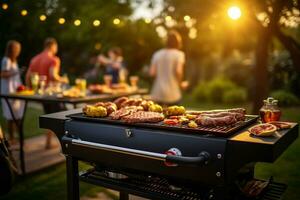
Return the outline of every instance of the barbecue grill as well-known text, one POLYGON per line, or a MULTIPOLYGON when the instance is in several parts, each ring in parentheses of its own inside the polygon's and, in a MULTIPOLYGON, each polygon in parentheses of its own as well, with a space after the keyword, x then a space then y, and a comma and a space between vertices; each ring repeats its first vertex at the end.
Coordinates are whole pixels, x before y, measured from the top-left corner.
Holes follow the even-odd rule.
MULTIPOLYGON (((82 117, 81 110, 74 110, 40 116, 40 127, 50 129, 55 132, 61 143, 63 152, 66 156, 67 166, 68 199, 79 199, 79 180, 120 191, 120 199, 128 199, 128 193, 152 199, 191 199, 198 200, 213 199, 217 200, 234 199, 247 199, 239 190, 239 184, 254 178, 254 166, 256 162, 274 162, 298 136, 298 124, 293 124, 291 129, 278 131, 274 137, 260 138, 252 136, 246 131, 250 124, 256 123, 257 117, 250 116, 247 123, 238 125, 230 134, 215 135, 213 130, 199 130, 195 132, 182 128, 169 129, 162 126, 148 126, 141 124, 135 124, 115 123, 108 119, 104 121, 82 117), (78 160, 91 163, 91 169, 78 173, 78 160)), ((287 186, 270 180, 268 185, 257 199, 279 200, 287 186)))

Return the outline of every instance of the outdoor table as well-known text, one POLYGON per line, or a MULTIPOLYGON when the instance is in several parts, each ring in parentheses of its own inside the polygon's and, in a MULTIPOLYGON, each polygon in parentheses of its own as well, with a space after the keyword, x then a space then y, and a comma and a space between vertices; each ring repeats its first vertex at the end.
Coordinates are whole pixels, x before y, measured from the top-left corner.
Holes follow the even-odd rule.
POLYGON ((69 104, 73 105, 74 108, 76 108, 78 104, 86 103, 90 103, 100 101, 108 101, 113 100, 119 97, 123 96, 140 95, 147 94, 148 90, 146 89, 139 89, 137 90, 132 92, 128 92, 113 94, 106 94, 88 95, 84 97, 74 98, 64 97, 60 97, 45 95, 32 95, 10 94, 0 94, 0 98, 4 99, 8 105, 9 110, 16 125, 18 130, 19 135, 20 151, 20 156, 19 154, 20 160, 21 174, 24 175, 26 174, 25 166, 24 153, 24 126, 23 128, 24 120, 27 108, 27 104, 29 101, 34 102, 43 103, 47 103, 51 102, 69 104), (25 105, 24 106, 23 115, 22 119, 18 120, 15 118, 12 107, 9 103, 9 99, 22 100, 23 100, 25 105))

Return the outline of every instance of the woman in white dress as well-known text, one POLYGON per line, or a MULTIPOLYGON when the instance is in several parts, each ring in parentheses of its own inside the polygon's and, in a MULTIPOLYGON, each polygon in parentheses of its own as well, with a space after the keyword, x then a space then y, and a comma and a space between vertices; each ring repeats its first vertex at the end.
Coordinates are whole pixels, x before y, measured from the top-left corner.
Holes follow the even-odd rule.
POLYGON ((154 53, 151 64, 150 71, 150 76, 155 77, 154 84, 152 88, 151 94, 151 98, 155 101, 164 105, 173 105, 179 103, 182 97, 181 90, 186 83, 186 81, 182 81, 185 61, 185 56, 184 52, 180 50, 182 44, 182 40, 180 34, 176 31, 170 31, 167 38, 166 47, 159 50, 154 53))
MULTIPOLYGON (((10 40, 7 44, 5 52, 5 56, 3 58, 1 62, 1 94, 7 94, 16 92, 17 87, 22 84, 20 76, 20 72, 18 66, 17 59, 21 51, 21 44, 14 40, 10 40)), ((6 101, 2 98, 2 108, 3 114, 8 123, 8 127, 9 139, 10 141, 14 142, 15 138, 14 137, 14 132, 16 129, 16 125, 14 122, 8 106, 6 101)), ((23 116, 24 102, 17 100, 8 100, 12 108, 14 115, 17 120, 20 120, 23 116)))

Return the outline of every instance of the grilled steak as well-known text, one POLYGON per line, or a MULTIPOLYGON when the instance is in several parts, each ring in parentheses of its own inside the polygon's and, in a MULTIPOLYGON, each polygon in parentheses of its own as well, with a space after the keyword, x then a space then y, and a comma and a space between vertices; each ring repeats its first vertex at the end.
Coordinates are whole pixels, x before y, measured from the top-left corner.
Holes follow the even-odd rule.
POLYGON ((126 101, 128 101, 128 97, 121 97, 117 99, 113 102, 118 106, 116 107, 121 108, 121 104, 125 102, 126 101))
POLYGON ((143 107, 139 106, 128 106, 130 107, 125 107, 118 110, 110 114, 110 117, 115 120, 118 120, 125 116, 129 115, 138 111, 144 110, 143 109, 143 107))
POLYGON ((201 116, 205 116, 213 118, 225 117, 226 116, 232 116, 238 121, 244 120, 245 118, 245 114, 234 112, 221 112, 217 113, 208 113, 200 114, 201 116))
POLYGON ((137 111, 139 112, 135 112, 122 118, 125 122, 130 123, 140 123, 145 122, 154 123, 159 122, 164 120, 164 118, 163 114, 155 112, 145 111, 137 111))
POLYGON ((205 126, 224 126, 233 124, 237 122, 238 120, 233 116, 235 115, 228 115, 220 117, 211 117, 203 115, 200 115, 200 116, 196 118, 195 122, 200 125, 205 126))
POLYGON ((239 113, 244 115, 246 114, 246 110, 243 108, 234 108, 232 109, 223 109, 217 110, 201 111, 187 111, 188 114, 193 114, 197 115, 204 114, 216 114, 224 112, 235 113, 239 113))

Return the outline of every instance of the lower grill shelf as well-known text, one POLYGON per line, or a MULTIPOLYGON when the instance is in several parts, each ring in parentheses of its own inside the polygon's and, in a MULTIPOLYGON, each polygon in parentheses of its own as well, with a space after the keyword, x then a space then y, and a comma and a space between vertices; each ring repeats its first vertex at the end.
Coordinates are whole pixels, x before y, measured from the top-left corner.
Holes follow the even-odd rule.
MULTIPOLYGON (((106 172, 104 171, 89 170, 80 173, 80 180, 84 182, 108 188, 119 191, 124 191, 128 193, 146 198, 152 199, 171 200, 207 200, 214 199, 214 196, 209 189, 197 189, 197 191, 193 191, 189 188, 171 189, 169 182, 163 178, 137 175, 123 179, 115 179, 107 177, 106 172)), ((234 197, 233 199, 238 200, 281 200, 282 196, 285 191, 287 187, 285 184, 271 182, 267 189, 261 197, 257 198, 234 197)))

